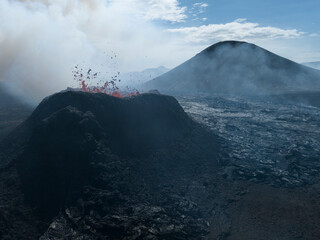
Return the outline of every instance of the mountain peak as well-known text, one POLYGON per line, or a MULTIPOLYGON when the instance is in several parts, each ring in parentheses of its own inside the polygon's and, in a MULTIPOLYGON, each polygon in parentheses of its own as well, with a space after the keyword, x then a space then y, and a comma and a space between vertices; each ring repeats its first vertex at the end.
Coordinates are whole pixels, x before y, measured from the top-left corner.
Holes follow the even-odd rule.
POLYGON ((256 45, 246 42, 242 41, 227 40, 229 41, 222 41, 214 44, 210 46, 201 52, 207 52, 209 53, 214 51, 218 48, 226 46, 229 47, 236 47, 242 45, 255 46, 256 48, 256 45))
POLYGON ((218 93, 236 95, 246 95, 267 94, 280 93, 294 91, 307 91, 311 89, 320 89, 320 71, 314 70, 277 55, 265 49, 250 43, 237 41, 223 41, 215 44, 205 49, 194 57, 168 72, 146 83, 145 87, 151 89, 157 89, 162 92, 190 94, 200 93, 213 94, 218 93))

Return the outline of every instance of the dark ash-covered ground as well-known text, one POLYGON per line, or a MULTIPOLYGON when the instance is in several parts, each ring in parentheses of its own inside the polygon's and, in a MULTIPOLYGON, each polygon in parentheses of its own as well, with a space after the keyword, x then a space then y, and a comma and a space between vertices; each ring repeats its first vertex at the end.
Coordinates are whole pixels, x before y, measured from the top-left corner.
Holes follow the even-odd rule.
POLYGON ((220 181, 213 190, 216 194, 212 202, 220 201, 221 208, 213 209, 210 238, 215 239, 319 239, 320 227, 317 223, 320 215, 320 186, 319 182, 320 158, 320 110, 317 106, 320 94, 315 92, 305 93, 292 93, 280 96, 245 98, 201 96, 193 97, 178 97, 179 102, 187 113, 197 121, 209 127, 213 133, 227 140, 227 144, 223 146, 228 154, 226 164, 221 170, 221 174, 228 182, 220 181), (225 235, 220 234, 225 231, 225 235))
POLYGON ((200 206, 190 198, 188 189, 201 176, 204 169, 209 169, 213 172, 218 171, 220 158, 219 146, 221 139, 213 135, 206 129, 191 119, 173 97, 151 94, 121 99, 102 94, 92 94, 80 92, 67 92, 54 95, 44 100, 26 121, 0 143, 0 180, 1 192, 0 239, 7 239, 185 239, 189 238, 204 239, 208 233, 208 223, 200 206))
POLYGON ((184 107, 185 111, 198 121, 210 127, 214 134, 216 134, 228 140, 229 155, 228 157, 230 161, 229 166, 225 169, 225 173, 229 178, 244 179, 256 182, 263 182, 270 185, 279 187, 282 186, 291 187, 314 183, 318 182, 320 167, 320 109, 311 105, 307 105, 303 102, 299 104, 294 103, 291 99, 285 102, 274 101, 272 98, 257 98, 207 97, 179 97, 179 102, 184 107))
POLYGON ((204 125, 199 125, 186 114, 174 98, 162 95, 148 94, 131 98, 119 99, 102 94, 92 94, 77 92, 67 92, 54 95, 44 100, 28 119, 0 143, 0 239, 39 239, 43 240, 70 239, 213 239, 227 240, 250 239, 256 240, 285 239, 291 240, 300 239, 320 240, 320 213, 319 154, 319 109, 310 107, 253 100, 221 97, 178 98, 181 105, 190 116, 204 125))

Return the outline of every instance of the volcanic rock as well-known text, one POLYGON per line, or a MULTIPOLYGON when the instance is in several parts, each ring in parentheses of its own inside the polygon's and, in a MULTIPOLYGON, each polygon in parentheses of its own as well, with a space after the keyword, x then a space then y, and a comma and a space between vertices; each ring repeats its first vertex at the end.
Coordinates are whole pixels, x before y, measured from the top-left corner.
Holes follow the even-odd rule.
POLYGON ((121 99, 102 94, 94 94, 72 91, 54 94, 43 100, 28 119, 7 137, 0 145, 2 155, 0 161, 1 207, 6 213, 0 217, 0 239, 35 239, 42 235, 41 239, 184 239, 188 238, 203 239, 208 233, 208 226, 198 205, 184 194, 193 180, 199 177, 203 168, 215 171, 219 164, 219 146, 221 140, 189 117, 174 98, 165 95, 147 94, 121 99))
POLYGON ((147 94, 121 99, 102 94, 95 94, 73 91, 67 91, 46 98, 26 121, 18 127, 0 143, 0 239, 39 239, 43 240, 72 239, 219 239, 223 240, 252 239, 266 240, 279 238, 296 240, 301 239, 316 240, 320 239, 320 214, 320 194, 317 133, 318 113, 316 108, 299 109, 295 106, 272 105, 263 101, 262 105, 219 97, 180 99, 180 103, 193 118, 207 125, 211 130, 193 121, 183 110, 175 98, 157 94, 147 94), (300 142, 304 119, 311 127, 306 138, 312 148, 300 145, 291 145, 286 141, 300 142), (279 121, 292 121, 294 132, 287 136, 290 124, 286 122, 286 128, 279 126, 279 121), (264 132, 271 133, 276 137, 263 140, 264 132), (271 154, 278 153, 277 159, 269 158, 267 148, 271 154), (248 119, 248 111, 257 117, 248 119), (266 165, 264 159, 274 160, 266 165))

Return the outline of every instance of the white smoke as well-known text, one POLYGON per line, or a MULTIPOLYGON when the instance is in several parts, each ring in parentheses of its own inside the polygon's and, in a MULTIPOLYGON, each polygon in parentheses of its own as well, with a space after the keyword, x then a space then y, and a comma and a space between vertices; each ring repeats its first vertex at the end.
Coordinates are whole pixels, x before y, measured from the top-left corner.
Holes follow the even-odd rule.
POLYGON ((167 58, 175 47, 169 44, 164 32, 149 21, 151 19, 160 19, 175 22, 183 21, 185 9, 178 6, 176 0, 162 1, 166 4, 159 8, 159 1, 147 1, 147 6, 144 1, 132 0, 116 1, 90 0, 0 0, 0 80, 11 92, 24 98, 28 101, 36 103, 44 97, 69 86, 76 86, 72 74, 72 68, 78 64, 90 68, 100 67, 100 71, 110 71, 110 65, 107 61, 108 54, 115 53, 118 57, 116 71, 126 71, 139 70, 156 65, 173 65, 182 59, 167 60, 167 58), (165 17, 158 9, 168 13, 165 17), (146 7, 150 7, 150 11, 146 14, 146 7), (158 59, 154 63, 151 59, 158 59))
MULTIPOLYGON (((169 26, 161 23, 178 23, 186 21, 190 9, 179 5, 179 0, 0 0, 0 83, 5 86, 13 93, 30 102, 36 103, 46 96, 69 86, 74 87, 78 84, 73 79, 72 72, 74 65, 80 65, 86 72, 90 67, 94 71, 114 73, 121 72, 120 77, 122 73, 141 71, 147 68, 162 66, 171 68, 191 57, 197 52, 220 40, 215 33, 208 41, 201 45, 185 42, 189 35, 181 38, 180 34, 174 30, 178 25, 172 24, 171 31, 167 31, 169 26), (116 60, 109 58, 116 55, 116 60)), ((252 26, 257 30, 256 25, 238 20, 237 26, 241 29, 233 28, 234 39, 239 39, 243 33, 249 30, 242 26, 252 26)), ((261 45, 275 51, 276 49, 265 44, 261 45)), ((285 51, 297 55, 291 48, 285 51)), ((231 23, 221 26, 229 29, 231 23)), ((258 28, 257 34, 259 35, 262 28, 258 28)), ((277 32, 287 33, 278 28, 277 32)), ((286 39, 285 46, 289 45, 286 39)), ((255 36, 255 44, 258 41, 255 36)), ((267 28, 273 30, 276 28, 267 28)))

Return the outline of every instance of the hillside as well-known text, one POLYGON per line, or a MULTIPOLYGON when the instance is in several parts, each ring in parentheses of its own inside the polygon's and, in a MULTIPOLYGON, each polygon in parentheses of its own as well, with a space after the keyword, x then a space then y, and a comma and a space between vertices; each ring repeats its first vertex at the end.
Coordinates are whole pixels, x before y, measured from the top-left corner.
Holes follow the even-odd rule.
POLYGON ((320 89, 320 71, 301 65, 272 53, 255 45, 244 42, 230 41, 216 43, 202 51, 194 57, 168 72, 148 82, 143 86, 147 89, 157 89, 163 92, 188 94, 205 93, 211 94, 215 93, 232 94, 251 95, 288 92, 293 91, 303 91, 320 89))
MULTIPOLYGON (((285 160, 279 163, 285 170, 282 175, 265 166, 252 171, 244 165, 238 165, 239 157, 247 159, 246 151, 240 145, 241 153, 236 158, 229 154, 235 153, 229 139, 225 139, 193 120, 173 97, 157 94, 144 94, 128 98, 117 98, 103 94, 96 94, 73 91, 66 91, 45 98, 29 117, 6 138, 0 142, 0 239, 42 240, 65 239, 88 239, 92 240, 111 239, 231 239, 259 239, 264 240, 275 239, 280 236, 284 239, 319 239, 319 214, 320 184, 309 185, 306 181, 317 177, 317 173, 311 163, 319 161, 308 159, 306 166, 295 158, 301 153, 278 146, 285 160), (296 182, 307 184, 293 187, 285 187, 296 182)), ((245 128, 232 128, 232 136, 241 133, 246 134, 245 128)), ((263 123, 249 125, 249 129, 255 129, 263 123)), ((248 135, 241 139, 246 149, 248 135)), ((214 125, 220 125, 214 117, 214 125)), ((219 98, 215 103, 220 104, 219 98)))
POLYGON ((173 97, 161 95, 147 94, 122 99, 102 94, 94 94, 70 91, 51 96, 42 101, 29 118, 11 133, 9 137, 0 143, 0 203, 5 215, 0 215, 0 239, 37 239, 42 235, 42 239, 120 239, 135 239, 138 235, 142 239, 154 239, 163 236, 167 239, 185 239, 189 237, 202 240, 208 232, 208 227, 198 207, 182 194, 188 187, 189 181, 196 180, 202 168, 217 171, 220 140, 190 118, 173 97))

